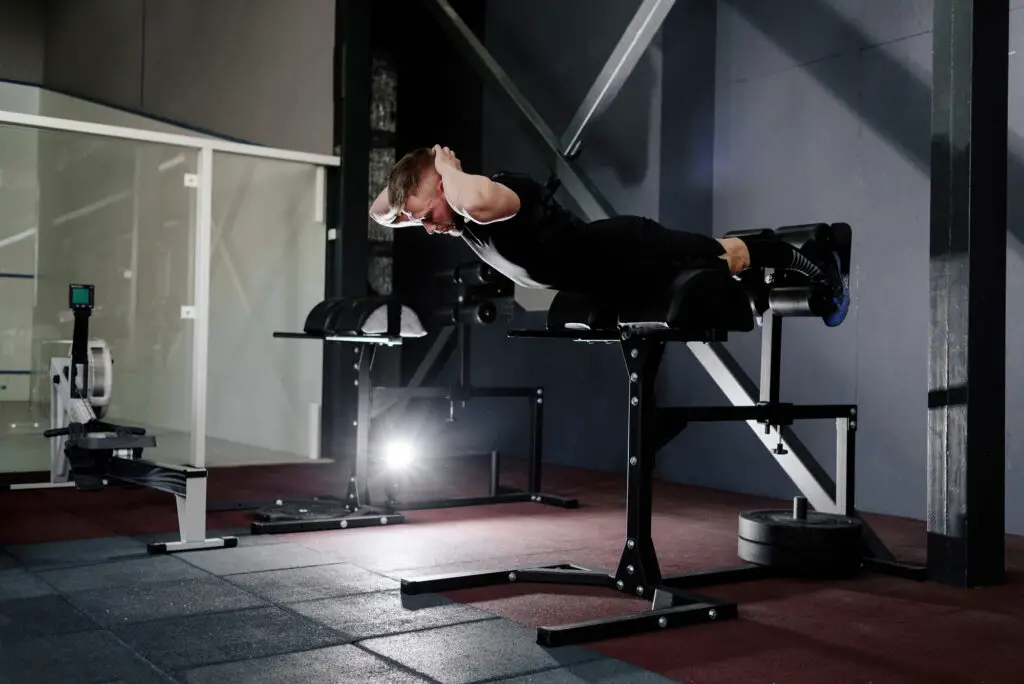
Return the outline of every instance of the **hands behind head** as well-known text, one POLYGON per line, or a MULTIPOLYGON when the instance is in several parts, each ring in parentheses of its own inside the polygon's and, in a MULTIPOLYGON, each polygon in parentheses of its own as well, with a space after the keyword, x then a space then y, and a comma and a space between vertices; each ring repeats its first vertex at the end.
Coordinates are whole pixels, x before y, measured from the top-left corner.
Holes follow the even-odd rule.
POLYGON ((454 152, 447 147, 443 147, 439 145, 435 145, 432 149, 434 156, 434 163, 436 171, 442 176, 448 171, 453 169, 460 171, 462 170, 461 162, 457 157, 454 152))

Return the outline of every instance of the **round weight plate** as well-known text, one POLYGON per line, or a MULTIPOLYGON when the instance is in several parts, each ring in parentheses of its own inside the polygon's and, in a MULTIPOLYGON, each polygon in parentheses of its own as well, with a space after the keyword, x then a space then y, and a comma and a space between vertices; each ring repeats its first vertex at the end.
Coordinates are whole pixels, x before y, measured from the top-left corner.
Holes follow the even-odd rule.
POLYGON ((861 566, 862 556, 859 543, 845 548, 821 549, 796 549, 755 543, 741 538, 738 542, 738 554, 741 559, 752 564, 776 568, 790 574, 808 576, 841 576, 855 574, 861 566))
POLYGON ((772 546, 796 549, 832 549, 850 547, 859 547, 862 531, 861 520, 852 517, 808 511, 805 519, 799 520, 794 518, 791 510, 760 510, 742 513, 739 518, 739 537, 750 542, 772 546))

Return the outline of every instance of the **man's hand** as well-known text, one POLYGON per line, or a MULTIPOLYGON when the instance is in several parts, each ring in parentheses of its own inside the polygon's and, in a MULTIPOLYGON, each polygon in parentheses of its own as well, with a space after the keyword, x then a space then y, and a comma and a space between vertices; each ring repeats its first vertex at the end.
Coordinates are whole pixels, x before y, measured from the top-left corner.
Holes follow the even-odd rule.
POLYGON ((435 169, 441 178, 445 199, 454 212, 475 223, 486 224, 504 220, 516 214, 520 208, 519 198, 512 190, 484 176, 467 174, 462 169, 461 162, 449 148, 436 145, 432 148, 435 169))
POLYGON ((434 154, 434 161, 435 169, 442 178, 448 173, 453 170, 462 171, 462 167, 461 162, 450 148, 436 145, 431 149, 434 154))
POLYGON ((376 198, 369 209, 369 215, 376 222, 384 227, 395 228, 414 226, 419 224, 405 216, 399 211, 391 207, 388 201, 388 190, 386 186, 376 198))

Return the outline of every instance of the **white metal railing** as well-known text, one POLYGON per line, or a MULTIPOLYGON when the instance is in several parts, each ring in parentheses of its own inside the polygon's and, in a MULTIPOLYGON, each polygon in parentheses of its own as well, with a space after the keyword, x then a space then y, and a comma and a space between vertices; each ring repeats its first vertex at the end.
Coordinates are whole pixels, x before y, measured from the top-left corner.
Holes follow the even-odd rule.
POLYGON ((39 129, 72 132, 89 135, 175 146, 199 150, 208 149, 219 152, 326 166, 341 166, 341 157, 301 152, 228 141, 218 139, 128 128, 118 126, 37 115, 0 111, 0 124, 39 129))
POLYGON ((210 281, 212 237, 213 170, 216 152, 317 166, 316 186, 317 218, 322 221, 325 198, 323 167, 341 166, 341 157, 301 152, 228 141, 219 139, 139 129, 39 115, 0 111, 0 125, 40 130, 61 131, 124 140, 172 146, 198 151, 193 221, 196 231, 194 259, 194 302, 182 312, 182 317, 193 320, 192 390, 190 463, 196 467, 205 468, 206 446, 210 281))

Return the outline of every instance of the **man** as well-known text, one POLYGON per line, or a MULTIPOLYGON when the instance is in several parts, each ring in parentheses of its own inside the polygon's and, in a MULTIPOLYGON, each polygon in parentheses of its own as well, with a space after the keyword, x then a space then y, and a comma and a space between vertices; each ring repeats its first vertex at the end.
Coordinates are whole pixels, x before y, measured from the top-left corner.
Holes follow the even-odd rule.
POLYGON ((449 148, 438 146, 411 151, 394 165, 387 185, 369 208, 371 217, 386 227, 422 226, 429 232, 461 237, 479 258, 522 287, 573 291, 596 296, 622 297, 669 285, 682 269, 694 268, 723 269, 734 275, 754 266, 793 270, 830 287, 833 296, 832 310, 822 317, 827 326, 836 327, 845 319, 850 304, 849 287, 840 273, 838 256, 834 253, 806 254, 770 235, 717 239, 699 234, 673 230, 640 216, 619 216, 587 223, 558 204, 545 187, 523 175, 503 173, 490 178, 464 172, 458 158, 449 148))

